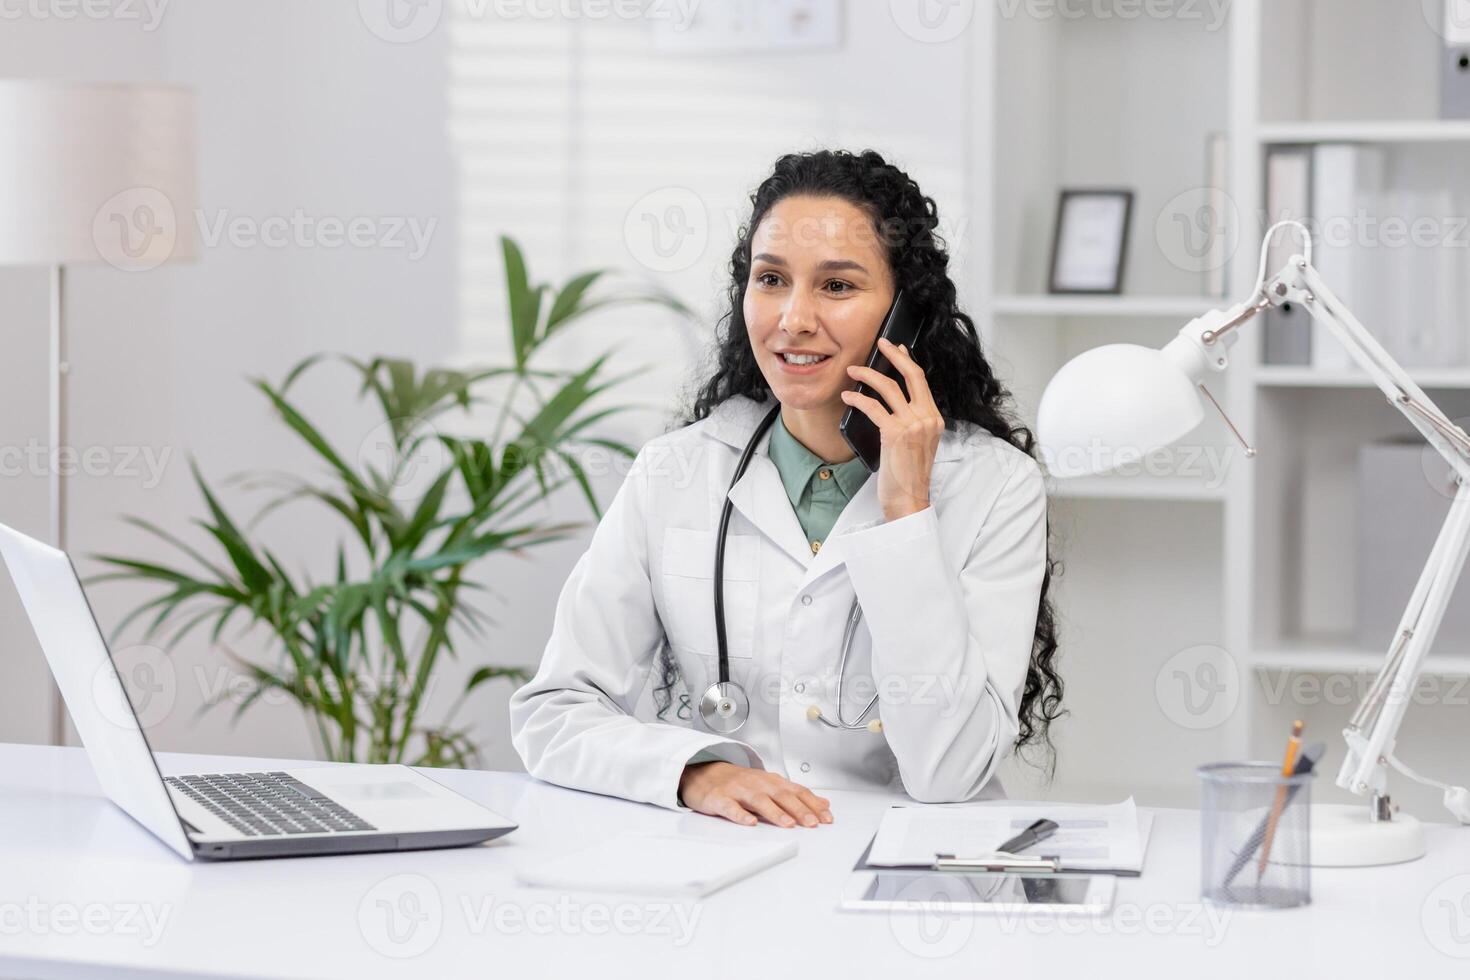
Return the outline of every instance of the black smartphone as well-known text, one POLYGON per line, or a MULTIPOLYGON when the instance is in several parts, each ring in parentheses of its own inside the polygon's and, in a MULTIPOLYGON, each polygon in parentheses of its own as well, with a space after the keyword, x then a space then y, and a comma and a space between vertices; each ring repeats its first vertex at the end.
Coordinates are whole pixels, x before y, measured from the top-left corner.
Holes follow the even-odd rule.
MULTIPOLYGON (((881 433, 875 424, 860 410, 849 405, 843 415, 840 424, 840 432, 848 444, 871 472, 878 472, 881 452, 881 433)), ((926 325, 905 298, 905 293, 901 290, 896 294, 878 336, 895 344, 905 346, 912 355, 921 340, 926 325)), ((900 372, 882 353, 875 343, 865 365, 897 381, 906 399, 908 393, 900 372)), ((860 382, 856 390, 860 393, 876 398, 891 410, 882 397, 867 384, 860 382)))

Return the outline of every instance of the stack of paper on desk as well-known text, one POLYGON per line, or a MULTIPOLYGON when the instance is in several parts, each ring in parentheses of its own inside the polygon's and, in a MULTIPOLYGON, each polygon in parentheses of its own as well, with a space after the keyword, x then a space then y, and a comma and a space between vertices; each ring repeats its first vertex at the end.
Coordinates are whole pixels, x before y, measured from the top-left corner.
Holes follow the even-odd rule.
POLYGON ((541 863, 516 868, 516 877, 522 884, 582 891, 606 891, 651 894, 704 896, 795 856, 798 849, 795 838, 742 840, 625 832, 588 847, 548 859, 541 863))
POLYGON ((1070 804, 1005 802, 934 806, 897 806, 887 809, 867 857, 869 867, 930 867, 939 853, 971 858, 994 853, 1001 845, 1041 817, 1058 822, 1058 831, 1026 851, 1028 855, 1055 855, 1064 869, 1139 874, 1152 823, 1152 814, 1140 814, 1131 799, 1109 806, 1070 804))

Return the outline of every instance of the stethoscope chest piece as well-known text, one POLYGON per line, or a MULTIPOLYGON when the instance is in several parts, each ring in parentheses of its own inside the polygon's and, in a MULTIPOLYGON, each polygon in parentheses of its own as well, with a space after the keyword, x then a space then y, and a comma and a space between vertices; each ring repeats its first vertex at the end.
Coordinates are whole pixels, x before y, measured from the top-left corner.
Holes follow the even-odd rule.
POLYGON ((741 685, 726 681, 712 684, 705 692, 700 702, 699 713, 708 729, 721 734, 732 734, 740 729, 748 719, 750 712, 749 700, 741 685))

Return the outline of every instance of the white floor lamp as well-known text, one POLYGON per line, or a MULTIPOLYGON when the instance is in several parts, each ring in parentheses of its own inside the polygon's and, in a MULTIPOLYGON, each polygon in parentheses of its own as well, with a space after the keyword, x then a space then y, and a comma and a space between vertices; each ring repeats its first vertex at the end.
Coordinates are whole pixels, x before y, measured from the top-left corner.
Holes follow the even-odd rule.
MULTIPOLYGON (((68 444, 68 342, 65 318, 65 269, 73 264, 102 262, 127 272, 144 272, 167 262, 195 257, 194 212, 197 203, 194 93, 180 87, 0 79, 0 266, 33 266, 50 268, 50 445, 56 453, 68 444)), ((56 456, 48 464, 51 539, 62 550, 68 545, 66 483, 56 456)), ((64 709, 53 691, 50 736, 59 745, 64 738, 64 709)))

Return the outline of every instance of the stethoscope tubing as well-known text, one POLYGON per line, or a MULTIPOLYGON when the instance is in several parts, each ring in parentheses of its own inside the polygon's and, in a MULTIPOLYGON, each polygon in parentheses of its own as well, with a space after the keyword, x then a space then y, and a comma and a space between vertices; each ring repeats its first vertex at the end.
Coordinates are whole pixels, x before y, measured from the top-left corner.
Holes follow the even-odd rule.
MULTIPOLYGON (((713 594, 718 661, 718 687, 728 693, 731 689, 724 603, 724 562, 728 529, 733 511, 733 503, 729 495, 746 471, 763 436, 780 414, 779 402, 761 421, 750 438, 738 462, 723 504, 716 539, 713 594)), ((861 605, 854 599, 845 625, 840 656, 836 696, 837 718, 835 722, 818 713, 815 718, 832 729, 859 730, 865 727, 863 722, 878 701, 876 692, 853 722, 848 722, 843 715, 843 693, 848 655, 861 617, 861 605)))
POLYGON ((780 415, 779 401, 762 420, 748 442, 737 465, 725 498, 718 527, 714 563, 714 607, 718 660, 718 680, 722 685, 730 682, 729 660, 725 621, 724 598, 724 563, 728 528, 733 512, 733 503, 729 495, 744 474, 762 437, 780 415))

